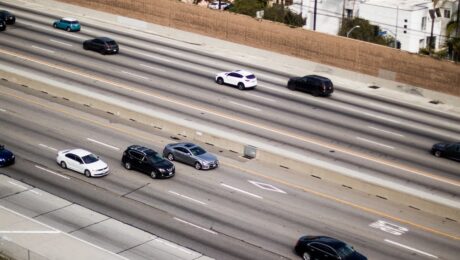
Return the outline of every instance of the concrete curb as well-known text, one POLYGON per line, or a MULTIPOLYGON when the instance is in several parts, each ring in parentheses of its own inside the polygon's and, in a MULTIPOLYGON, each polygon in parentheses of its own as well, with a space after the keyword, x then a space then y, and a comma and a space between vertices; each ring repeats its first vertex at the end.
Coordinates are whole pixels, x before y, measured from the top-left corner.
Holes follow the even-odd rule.
POLYGON ((242 154, 247 143, 254 144, 258 147, 257 159, 262 162, 305 173, 317 178, 337 184, 351 189, 355 189, 381 198, 460 222, 460 202, 455 198, 442 197, 432 191, 407 186, 376 178, 341 167, 329 166, 322 162, 291 151, 280 149, 270 149, 271 145, 260 142, 256 142, 245 137, 238 138, 209 128, 205 132, 205 128, 198 130, 192 127, 186 127, 176 122, 162 118, 157 118, 147 111, 136 111, 131 107, 123 106, 122 102, 99 97, 93 93, 74 90, 57 82, 41 82, 36 79, 3 69, 0 73, 1 78, 54 96, 67 99, 73 102, 101 110, 118 117, 131 120, 150 123, 155 128, 183 139, 195 140, 228 150, 235 151, 242 154), (270 152, 275 150, 279 153, 270 152))

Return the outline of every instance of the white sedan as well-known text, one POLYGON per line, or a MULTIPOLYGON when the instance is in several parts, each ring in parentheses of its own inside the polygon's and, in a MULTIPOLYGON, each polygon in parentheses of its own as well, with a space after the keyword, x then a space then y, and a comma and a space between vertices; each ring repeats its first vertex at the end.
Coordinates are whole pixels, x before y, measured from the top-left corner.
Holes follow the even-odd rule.
POLYGON ((241 90, 243 90, 249 88, 255 88, 257 85, 257 79, 254 74, 248 71, 242 70, 234 70, 236 71, 218 73, 215 78, 215 80, 218 84, 222 85, 223 84, 227 84, 236 86, 241 90))
POLYGON ((62 168, 66 169, 70 169, 83 174, 88 177, 99 177, 107 175, 109 172, 109 168, 107 164, 101 160, 95 155, 88 151, 81 149, 69 149, 59 151, 57 157, 56 161, 62 168))

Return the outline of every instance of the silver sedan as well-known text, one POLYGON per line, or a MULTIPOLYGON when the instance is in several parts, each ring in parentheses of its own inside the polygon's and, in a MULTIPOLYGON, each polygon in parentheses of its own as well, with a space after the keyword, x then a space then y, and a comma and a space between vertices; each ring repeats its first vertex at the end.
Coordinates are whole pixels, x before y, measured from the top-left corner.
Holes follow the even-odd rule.
POLYGON ((171 161, 176 160, 188 164, 193 165, 197 170, 204 169, 209 169, 218 168, 219 162, 216 156, 206 151, 198 145, 191 143, 176 143, 166 145, 163 151, 163 156, 167 158, 171 161))

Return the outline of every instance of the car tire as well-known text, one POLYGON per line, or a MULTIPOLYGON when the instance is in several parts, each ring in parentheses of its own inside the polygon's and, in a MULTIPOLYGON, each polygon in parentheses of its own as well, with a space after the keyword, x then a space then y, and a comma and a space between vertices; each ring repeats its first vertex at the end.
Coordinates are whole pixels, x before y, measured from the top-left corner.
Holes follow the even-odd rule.
POLYGON ((55 22, 53 25, 54 28, 57 28, 57 24, 55 22))
POLYGON ((202 169, 202 165, 198 162, 194 162, 196 163, 194 165, 195 169, 200 170, 202 169))
POLYGON ((175 159, 174 155, 171 153, 170 152, 167 156, 167 159, 170 161, 174 161, 175 159))
POLYGON ((438 150, 434 152, 434 155, 437 157, 441 157, 442 154, 441 151, 438 150))
POLYGON ((68 32, 70 32, 70 27, 67 27, 66 30, 68 32))
POLYGON ((157 175, 155 171, 152 171, 150 175, 152 177, 150 178, 156 179, 157 177, 157 175))
POLYGON ((131 164, 129 162, 125 162, 124 164, 124 168, 128 170, 131 170, 131 164))
POLYGON ((90 171, 89 170, 85 170, 84 173, 85 176, 89 178, 90 177, 91 177, 90 171))
POLYGON ((239 90, 244 90, 245 88, 244 84, 240 82, 241 83, 237 83, 239 84, 237 85, 239 90))
POLYGON ((305 251, 302 255, 302 259, 306 260, 310 260, 311 259, 310 255, 306 252, 305 251))
POLYGON ((85 44, 83 44, 83 48, 84 50, 88 50, 88 46, 85 44))
POLYGON ((224 83, 224 82, 223 78, 219 77, 218 79, 217 77, 216 83, 220 85, 223 85, 224 83))
POLYGON ((61 161, 60 164, 61 168, 66 169, 67 169, 67 166, 65 162, 63 161, 61 161))

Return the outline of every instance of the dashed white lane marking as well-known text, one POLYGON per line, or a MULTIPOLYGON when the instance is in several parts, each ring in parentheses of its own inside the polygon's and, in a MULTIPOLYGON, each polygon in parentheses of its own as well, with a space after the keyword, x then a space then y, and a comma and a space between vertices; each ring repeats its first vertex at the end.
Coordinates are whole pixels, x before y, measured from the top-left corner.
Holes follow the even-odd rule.
POLYGON ((250 93, 248 93, 245 95, 253 96, 257 98, 266 100, 272 102, 276 102, 274 101, 276 100, 272 99, 258 95, 250 93))
POLYGON ((34 219, 17 212, 5 207, 0 205, 0 209, 2 209, 26 219, 50 229, 54 231, 58 231, 62 233, 64 235, 74 239, 88 245, 108 253, 120 259, 126 260, 130 260, 129 259, 118 254, 112 252, 108 250, 96 245, 84 240, 72 235, 65 232, 63 232, 44 223, 38 221, 34 219))
POLYGON ((143 64, 138 64, 141 66, 151 69, 163 72, 166 72, 166 70, 159 68, 158 68, 151 66, 143 64))
POLYGON ((127 49, 129 50, 126 51, 130 52, 140 55, 148 57, 159 60, 162 60, 167 62, 171 62, 171 60, 163 58, 149 54, 144 53, 132 50, 127 49))
POLYGON ((32 44, 32 48, 33 48, 45 51, 51 53, 55 53, 55 51, 40 47, 33 45, 32 44))
POLYGON ((28 231, 24 231, 20 230, 14 231, 4 231, 0 230, 0 234, 4 233, 7 234, 57 234, 62 233, 58 230, 40 231, 32 231, 34 230, 28 231))
POLYGON ((248 192, 234 187, 226 184, 221 183, 221 186, 223 186, 229 189, 231 189, 237 191, 246 195, 248 195, 259 199, 263 199, 264 198, 258 195, 254 194, 248 192))
POLYGON ((261 111, 261 109, 250 106, 236 102, 232 101, 228 101, 231 103, 235 105, 243 107, 257 111, 261 111))
POLYGON ((174 217, 174 219, 180 222, 187 224, 204 231, 208 232, 212 234, 217 235, 217 233, 213 231, 199 226, 194 224, 178 218, 176 217, 174 217))
POLYGON ((23 189, 27 190, 28 188, 24 186, 14 182, 11 181, 7 181, 11 184, 14 185, 23 189))
POLYGON ((123 71, 121 72, 131 76, 144 79, 146 80, 150 78, 141 75, 135 74, 127 71, 123 71))
POLYGON ((280 193, 287 194, 286 192, 278 188, 273 185, 265 183, 249 180, 248 181, 248 182, 262 189, 276 192, 280 193))
POLYGON ((395 242, 391 240, 385 239, 384 241, 391 244, 404 248, 417 253, 433 258, 437 258, 435 259, 439 258, 436 256, 425 252, 408 246, 395 242))
POLYGON ((120 150, 120 148, 107 144, 104 143, 90 138, 87 138, 87 140, 93 142, 104 146, 114 150, 120 150))
POLYGON ((390 149, 394 149, 394 147, 379 143, 365 138, 357 137, 355 138, 359 140, 360 140, 374 144, 385 147, 390 149))
POLYGON ((7 112, 7 110, 0 108, 0 112, 7 112))
POLYGON ((65 45, 70 47, 74 45, 67 43, 59 41, 52 39, 49 40, 52 42, 54 42, 60 44, 65 45))
POLYGON ((170 191, 168 192, 178 196, 192 201, 203 205, 205 205, 207 204, 203 202, 187 196, 183 195, 173 191, 170 191))
POLYGON ((60 174, 44 168, 37 165, 35 165, 35 167, 44 171, 51 173, 55 175, 69 180, 70 178, 66 176, 60 174))
POLYGON ((44 144, 39 144, 39 146, 40 146, 53 151, 57 151, 57 149, 46 145, 44 144))
POLYGON ((374 129, 374 130, 390 134, 401 137, 404 137, 404 135, 389 131, 378 128, 371 126, 369 126, 370 129, 374 129))

